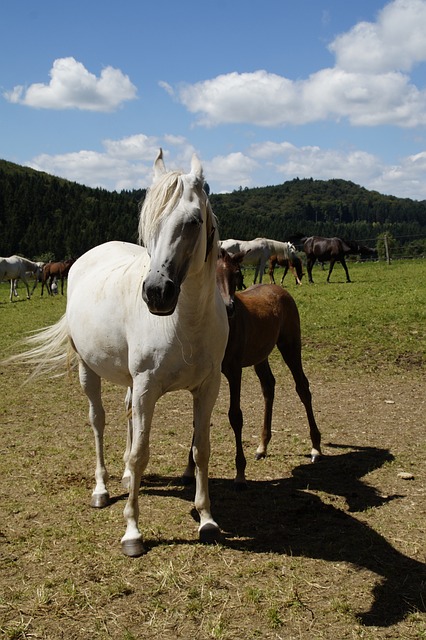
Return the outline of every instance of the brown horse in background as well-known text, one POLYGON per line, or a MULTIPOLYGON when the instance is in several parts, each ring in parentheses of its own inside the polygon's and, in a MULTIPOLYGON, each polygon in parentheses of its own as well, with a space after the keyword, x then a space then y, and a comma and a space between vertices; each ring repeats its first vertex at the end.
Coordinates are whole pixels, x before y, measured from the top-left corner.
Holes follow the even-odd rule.
POLYGON ((56 262, 49 262, 44 265, 42 275, 42 285, 41 296, 43 296, 43 290, 45 285, 49 295, 52 295, 51 286, 54 279, 61 280, 61 294, 63 295, 64 280, 68 275, 69 270, 72 265, 75 261, 75 259, 68 259, 68 260, 56 262))
MULTIPOLYGON (((311 460, 315 463, 321 455, 320 443, 321 437, 314 417, 309 382, 303 370, 301 355, 301 334, 299 313, 295 301, 287 291, 274 284, 262 284, 254 285, 241 292, 236 292, 236 279, 244 253, 230 255, 223 249, 217 263, 216 280, 227 308, 230 330, 227 346, 222 364, 222 372, 229 382, 230 402, 228 417, 235 436, 236 450, 236 486, 243 489, 246 485, 245 473, 246 461, 242 445, 243 417, 240 404, 242 373, 244 367, 253 366, 260 381, 264 400, 264 420, 259 446, 256 453, 256 460, 266 457, 268 444, 271 438, 271 426, 275 387, 275 380, 269 364, 268 358, 274 347, 277 346, 294 379, 297 392, 305 408, 309 424, 312 445, 311 460)), ((194 463, 190 452, 187 467, 183 475, 183 481, 193 480, 194 472, 194 463)))
POLYGON ((307 257, 307 267, 309 282, 313 284, 312 269, 317 260, 322 263, 330 261, 330 265, 327 280, 328 283, 332 272, 336 262, 340 262, 345 271, 347 283, 351 282, 345 259, 345 256, 352 254, 373 257, 377 256, 377 251, 353 241, 346 240, 336 237, 328 238, 315 236, 301 238, 303 245, 303 249, 307 257))
POLYGON ((298 256, 294 256, 293 259, 289 259, 276 255, 271 255, 269 262, 269 269, 270 283, 275 285, 274 271, 277 265, 284 267, 284 272, 280 284, 283 285, 284 279, 289 269, 292 273, 295 278, 296 285, 302 285, 301 281, 304 274, 302 264, 302 262, 298 256))

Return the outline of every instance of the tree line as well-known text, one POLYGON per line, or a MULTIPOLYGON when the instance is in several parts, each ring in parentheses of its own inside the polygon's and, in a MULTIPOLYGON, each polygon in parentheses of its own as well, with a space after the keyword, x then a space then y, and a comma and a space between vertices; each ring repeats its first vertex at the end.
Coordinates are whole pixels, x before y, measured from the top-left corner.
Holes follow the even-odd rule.
MULTIPOLYGON (((409 255, 424 255, 426 251, 426 202, 385 195, 370 191, 351 182, 338 179, 331 180, 295 179, 279 185, 249 189, 241 189, 225 194, 208 194, 218 221, 221 238, 250 239, 263 236, 285 241, 296 235, 337 236, 358 241, 375 247, 386 232, 400 251, 409 255)), ((147 190, 114 191, 98 188, 94 189, 5 161, 0 160, 0 255, 20 254, 34 260, 63 259, 69 257, 77 257, 92 247, 109 240, 136 242, 139 210, 147 190)))

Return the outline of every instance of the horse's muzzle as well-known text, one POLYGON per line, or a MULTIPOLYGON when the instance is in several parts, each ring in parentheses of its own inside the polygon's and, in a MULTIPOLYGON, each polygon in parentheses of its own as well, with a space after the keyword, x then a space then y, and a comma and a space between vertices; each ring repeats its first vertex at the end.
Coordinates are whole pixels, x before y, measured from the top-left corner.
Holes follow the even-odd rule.
POLYGON ((142 291, 142 295, 143 299, 147 305, 149 310, 152 314, 165 316, 173 314, 176 307, 180 291, 180 287, 176 285, 173 281, 168 279, 158 284, 149 284, 148 279, 143 282, 142 291))

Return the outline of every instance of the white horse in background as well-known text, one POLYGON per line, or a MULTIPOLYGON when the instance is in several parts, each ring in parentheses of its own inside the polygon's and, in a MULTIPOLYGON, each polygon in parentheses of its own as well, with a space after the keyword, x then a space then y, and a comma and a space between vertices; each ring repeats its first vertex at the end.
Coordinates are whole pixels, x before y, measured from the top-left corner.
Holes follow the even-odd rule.
POLYGON ((10 301, 12 302, 13 295, 18 296, 16 283, 19 278, 24 282, 27 292, 27 299, 31 298, 28 282, 28 277, 34 274, 35 278, 35 282, 31 292, 33 292, 37 284, 38 278, 41 272, 39 264, 21 256, 14 255, 6 258, 0 258, 0 282, 5 279, 10 280, 10 301))
POLYGON ((241 252, 245 253, 244 257, 240 263, 245 266, 255 266, 254 282, 253 280, 254 285, 259 277, 259 283, 262 283, 263 275, 270 256, 270 250, 267 238, 257 238, 249 241, 241 240, 229 239, 219 242, 220 247, 222 248, 232 255, 241 252))
POLYGON ((139 512, 138 497, 141 479, 148 462, 151 424, 157 400, 167 392, 183 389, 190 391, 193 397, 193 454, 196 466, 195 504, 200 516, 199 539, 204 542, 217 541, 221 531, 211 515, 208 485, 208 466, 210 451, 210 422, 221 379, 221 366, 229 331, 226 309, 216 284, 216 266, 218 254, 217 224, 203 186, 204 179, 201 165, 197 157, 193 156, 190 174, 166 172, 161 149, 154 165, 154 183, 148 191, 140 213, 139 239, 143 246, 122 242, 109 242, 91 249, 74 263, 69 272, 66 313, 58 322, 29 338, 32 349, 8 360, 35 365, 34 375, 66 370, 68 360, 78 360, 80 383, 89 400, 89 415, 95 438, 96 452, 96 485, 92 495, 92 507, 103 507, 109 503, 103 445, 105 413, 101 397, 101 377, 127 388, 126 405, 129 410, 128 441, 125 456, 125 480, 130 493, 123 513, 128 526, 121 540, 123 553, 129 556, 139 556, 145 551, 138 526, 139 512))

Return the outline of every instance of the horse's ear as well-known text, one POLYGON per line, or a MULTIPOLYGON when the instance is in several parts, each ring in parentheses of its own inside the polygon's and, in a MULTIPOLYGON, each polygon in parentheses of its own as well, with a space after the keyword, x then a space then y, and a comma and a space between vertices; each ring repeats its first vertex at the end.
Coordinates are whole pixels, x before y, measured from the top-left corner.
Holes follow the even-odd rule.
POLYGON ((154 178, 157 179, 166 172, 165 163, 164 165, 163 156, 163 152, 161 147, 154 163, 154 178))
POLYGON ((191 174, 194 175, 197 180, 204 181, 203 175, 203 171, 201 163, 197 155, 193 154, 191 165, 191 174))

